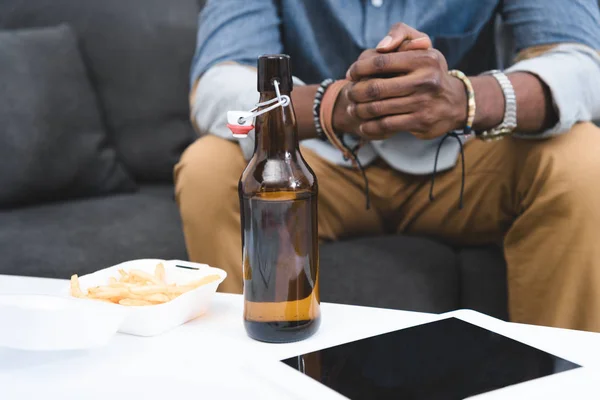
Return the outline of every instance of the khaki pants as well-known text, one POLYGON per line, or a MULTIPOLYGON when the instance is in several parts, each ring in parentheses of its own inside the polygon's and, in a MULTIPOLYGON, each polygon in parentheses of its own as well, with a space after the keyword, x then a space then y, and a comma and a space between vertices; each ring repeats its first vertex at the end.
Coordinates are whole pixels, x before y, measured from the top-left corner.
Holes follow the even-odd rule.
MULTIPOLYGON (((565 135, 543 141, 510 139, 489 143, 472 140, 465 146, 466 179, 463 211, 458 209, 461 166, 439 174, 435 182, 435 200, 431 203, 428 197, 430 176, 413 176, 397 172, 381 162, 366 168, 371 187, 372 209, 366 211, 362 176, 356 171, 331 164, 305 148, 302 153, 319 179, 319 235, 322 240, 335 240, 348 237, 400 233, 433 236, 454 244, 473 245, 503 241, 508 268, 509 310, 512 321, 569 328, 600 331, 600 129, 589 123, 580 123, 565 135)), ((186 150, 175 170, 176 194, 183 222, 190 260, 208 263, 227 270, 229 276, 221 288, 228 292, 242 292, 240 216, 237 183, 246 163, 237 144, 211 135, 200 139, 186 150)))

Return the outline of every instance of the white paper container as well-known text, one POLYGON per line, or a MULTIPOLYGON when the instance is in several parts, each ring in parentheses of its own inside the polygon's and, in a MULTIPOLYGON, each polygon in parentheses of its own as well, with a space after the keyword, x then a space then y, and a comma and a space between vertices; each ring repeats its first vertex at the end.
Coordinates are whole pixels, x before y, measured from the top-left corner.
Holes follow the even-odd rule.
MULTIPOLYGON (((119 278, 118 269, 126 270, 137 269, 153 274, 158 263, 163 263, 165 270, 165 276, 168 284, 175 283, 184 285, 200 279, 205 276, 215 274, 219 275, 220 279, 183 294, 169 302, 151 306, 115 306, 128 310, 125 319, 119 328, 119 332, 141 336, 155 336, 181 325, 203 314, 207 311, 219 285, 228 276, 224 270, 211 267, 207 265, 177 260, 141 259, 122 263, 79 278, 81 288, 84 292, 90 287, 108 284, 109 277, 119 278), (199 270, 179 268, 174 265, 180 265, 195 268, 199 270)), ((90 302, 96 302, 93 300, 86 300, 90 302)))
POLYGON ((127 313, 123 308, 110 304, 66 297, 30 294, 0 294, 0 347, 7 347, 15 349, 40 351, 59 350, 74 350, 98 347, 106 344, 122 324, 127 313))

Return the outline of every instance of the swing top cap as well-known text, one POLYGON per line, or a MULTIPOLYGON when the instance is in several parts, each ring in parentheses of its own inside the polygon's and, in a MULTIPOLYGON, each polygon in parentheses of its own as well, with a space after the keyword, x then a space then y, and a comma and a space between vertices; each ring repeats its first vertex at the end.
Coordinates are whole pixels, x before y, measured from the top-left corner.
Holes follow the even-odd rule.
POLYGON ((273 82, 275 80, 279 81, 279 88, 282 93, 288 93, 292 91, 293 86, 290 55, 282 54, 274 54, 270 55, 263 55, 258 58, 258 84, 257 88, 259 92, 274 92, 275 88, 273 82))

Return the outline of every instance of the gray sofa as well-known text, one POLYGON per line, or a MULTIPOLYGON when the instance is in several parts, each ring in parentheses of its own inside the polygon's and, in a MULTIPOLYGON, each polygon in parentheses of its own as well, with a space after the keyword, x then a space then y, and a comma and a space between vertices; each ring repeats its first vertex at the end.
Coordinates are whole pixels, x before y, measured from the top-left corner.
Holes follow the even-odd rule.
MULTIPOLYGON (((47 26, 68 23, 76 33, 80 52, 97 100, 103 125, 120 161, 135 182, 137 189, 103 196, 69 198, 56 201, 0 209, 0 274, 7 274, 67 278, 73 273, 84 274, 125 260, 139 258, 187 258, 179 214, 173 197, 172 168, 181 153, 196 137, 188 119, 188 73, 194 47, 199 2, 195 0, 109 0, 84 2, 73 0, 5 0, 0 3, 0 31, 47 26)), ((502 250, 496 246, 481 248, 455 248, 429 238, 387 236, 363 238, 322 245, 321 252, 322 300, 327 301, 433 312, 442 312, 459 308, 471 308, 502 318, 507 318, 506 274, 502 250)))

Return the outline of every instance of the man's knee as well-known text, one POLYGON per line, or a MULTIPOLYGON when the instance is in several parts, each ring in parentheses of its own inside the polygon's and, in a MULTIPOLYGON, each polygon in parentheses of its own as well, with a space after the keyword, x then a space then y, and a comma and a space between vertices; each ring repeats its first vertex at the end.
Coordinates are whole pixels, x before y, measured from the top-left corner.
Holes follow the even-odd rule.
POLYGON ((184 198, 205 199, 222 197, 234 195, 237 187, 237 183, 245 165, 244 159, 238 144, 215 136, 206 136, 197 140, 184 151, 179 162, 175 167, 174 174, 177 201, 181 208, 184 198))
POLYGON ((575 203, 581 201, 600 200, 600 191, 598 184, 600 177, 600 128, 590 123, 582 123, 574 126, 571 131, 566 133, 561 136, 538 143, 529 144, 530 150, 523 171, 516 171, 522 175, 521 184, 521 193, 530 191, 537 192, 539 196, 542 192, 547 196, 551 194, 557 206, 575 207, 575 203))

